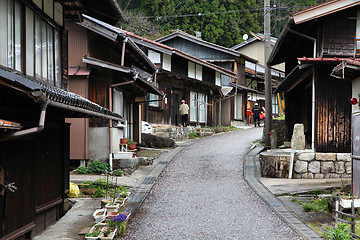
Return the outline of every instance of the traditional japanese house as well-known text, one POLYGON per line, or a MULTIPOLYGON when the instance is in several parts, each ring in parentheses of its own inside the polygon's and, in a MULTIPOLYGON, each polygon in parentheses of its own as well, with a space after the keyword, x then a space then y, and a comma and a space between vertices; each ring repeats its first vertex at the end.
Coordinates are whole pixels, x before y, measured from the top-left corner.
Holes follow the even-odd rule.
POLYGON ((219 110, 214 107, 223 96, 221 89, 221 79, 222 75, 232 78, 236 78, 236 74, 230 71, 213 64, 206 62, 179 50, 160 43, 143 38, 131 33, 124 31, 137 44, 146 52, 151 61, 157 65, 159 70, 156 76, 156 82, 159 87, 166 95, 164 101, 159 101, 158 96, 150 95, 148 104, 144 106, 144 119, 151 123, 173 125, 177 125, 181 124, 181 119, 178 111, 182 98, 188 103, 190 108, 189 119, 190 124, 195 125, 205 125, 212 126, 217 125, 220 117, 219 110))
POLYGON ((141 104, 149 93, 153 94, 161 99, 163 94, 153 83, 152 78, 157 69, 156 67, 136 44, 123 32, 109 24, 84 14, 80 25, 75 21, 67 21, 66 26, 70 40, 69 45, 69 75, 70 89, 81 94, 90 100, 110 109, 124 117, 125 123, 119 124, 103 119, 76 120, 76 127, 70 129, 71 135, 71 159, 108 159, 113 152, 119 150, 120 138, 127 137, 137 142, 141 142, 141 123, 142 119, 141 104))
MULTIPOLYGON (((358 78, 359 74, 353 74, 351 68, 355 68, 358 63, 359 45, 359 1, 339 0, 341 1, 328 1, 292 14, 284 27, 272 52, 268 63, 273 65, 285 62, 286 77, 276 92, 285 92, 286 112, 286 122, 288 130, 288 139, 292 134, 294 123, 303 123, 308 147, 320 152, 351 152, 351 117, 352 107, 349 101, 354 94, 358 97, 356 90, 356 81, 353 89, 351 81, 346 80, 344 76, 358 78)), ((352 108, 359 110, 357 105, 352 108)))
POLYGON ((205 41, 198 37, 193 36, 182 31, 177 30, 173 33, 157 40, 159 42, 179 50, 185 53, 228 70, 236 74, 236 78, 225 75, 221 75, 220 83, 222 88, 222 92, 227 94, 222 99, 215 104, 214 108, 221 112, 221 117, 217 123, 220 125, 238 125, 244 124, 244 120, 246 120, 246 114, 247 98, 248 92, 258 92, 258 91, 249 87, 246 87, 246 81, 245 60, 257 64, 257 60, 225 47, 221 46, 205 41))
POLYGON ((0 108, 1 116, 0 133, 0 239, 30 239, 36 234, 52 224, 64 214, 64 200, 69 189, 69 143, 70 125, 64 122, 66 117, 81 118, 85 117, 104 118, 115 122, 124 121, 121 115, 113 113, 107 109, 76 94, 67 91, 68 86, 67 61, 67 39, 65 30, 63 26, 63 19, 66 14, 62 1, 1 0, 0 5, 0 108))

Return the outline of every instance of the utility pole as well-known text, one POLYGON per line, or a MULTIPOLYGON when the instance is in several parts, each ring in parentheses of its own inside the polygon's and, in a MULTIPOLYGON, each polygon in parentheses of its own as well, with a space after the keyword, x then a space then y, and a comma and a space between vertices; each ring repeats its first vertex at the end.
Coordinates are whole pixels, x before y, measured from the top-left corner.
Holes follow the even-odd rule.
POLYGON ((265 144, 266 146, 270 146, 270 135, 272 128, 272 93, 271 74, 271 70, 268 65, 267 63, 269 59, 271 51, 271 28, 270 24, 271 20, 271 15, 270 0, 264 0, 264 42, 265 66, 265 107, 266 111, 265 126, 265 144))

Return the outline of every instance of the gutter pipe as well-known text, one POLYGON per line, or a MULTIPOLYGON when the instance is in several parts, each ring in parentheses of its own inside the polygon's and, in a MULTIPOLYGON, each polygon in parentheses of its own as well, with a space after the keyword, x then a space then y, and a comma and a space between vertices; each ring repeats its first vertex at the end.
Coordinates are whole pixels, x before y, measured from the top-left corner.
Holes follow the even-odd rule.
POLYGON ((41 111, 39 119, 39 122, 37 127, 35 127, 19 131, 5 135, 1 137, 0 138, 0 142, 14 139, 19 138, 25 136, 32 135, 36 133, 41 132, 44 128, 45 121, 46 111, 48 104, 47 98, 46 97, 44 93, 40 91, 33 91, 35 92, 31 92, 32 97, 36 99, 34 100, 40 103, 41 111))

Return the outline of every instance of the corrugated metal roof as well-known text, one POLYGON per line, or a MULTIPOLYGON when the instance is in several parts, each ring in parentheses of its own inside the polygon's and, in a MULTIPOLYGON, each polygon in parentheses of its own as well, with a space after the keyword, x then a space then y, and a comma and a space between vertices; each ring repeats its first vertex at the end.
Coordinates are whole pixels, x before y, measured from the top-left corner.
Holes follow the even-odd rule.
POLYGON ((82 23, 82 26, 103 36, 108 37, 110 40, 115 41, 119 35, 123 40, 127 41, 126 45, 130 45, 132 49, 138 53, 144 60, 153 71, 154 73, 157 69, 156 66, 138 46, 134 43, 130 37, 118 28, 106 23, 91 17, 83 14, 84 19, 82 23), (106 29, 102 29, 101 27, 105 28, 106 29))
POLYGON ((177 30, 172 33, 168 35, 158 39, 155 41, 162 43, 166 41, 174 38, 177 37, 183 38, 200 45, 220 51, 226 53, 235 57, 242 57, 250 61, 257 62, 257 60, 256 60, 236 51, 226 47, 209 42, 206 41, 202 39, 191 35, 182 31, 178 30, 177 30))
MULTIPOLYGON (((162 96, 165 94, 159 90, 152 81, 148 81, 142 78, 136 70, 135 68, 131 68, 108 62, 98 59, 90 57, 84 56, 83 59, 84 62, 92 65, 112 70, 124 73, 124 74, 128 74, 130 79, 132 79, 131 84, 128 82, 131 85, 135 85, 135 87, 126 87, 123 85, 123 88, 126 88, 127 91, 135 95, 139 94, 143 95, 149 93, 156 94, 162 96)), ((118 84, 122 84, 124 83, 119 82, 118 84)), ((115 85, 117 84, 116 82, 115 85)))
POLYGON ((138 36, 133 33, 120 29, 119 30, 130 36, 137 44, 146 46, 147 47, 154 49, 154 45, 160 48, 155 49, 161 52, 165 53, 169 55, 175 54, 182 57, 195 62, 203 66, 208 67, 212 69, 220 72, 230 77, 236 77, 235 73, 223 68, 211 63, 202 60, 191 55, 185 53, 179 50, 155 41, 138 36), (161 48, 163 49, 158 49, 161 48))
POLYGON ((70 92, 64 90, 59 88, 23 75, 11 69, 5 68, 2 66, 0 66, 0 78, 10 82, 10 87, 19 88, 23 89, 26 92, 40 91, 44 93, 50 105, 60 108, 68 109, 72 111, 80 112, 84 113, 84 109, 89 114, 97 117, 101 117, 120 121, 124 120, 120 114, 114 113, 107 109, 97 104, 92 102, 85 98, 77 94, 70 92))

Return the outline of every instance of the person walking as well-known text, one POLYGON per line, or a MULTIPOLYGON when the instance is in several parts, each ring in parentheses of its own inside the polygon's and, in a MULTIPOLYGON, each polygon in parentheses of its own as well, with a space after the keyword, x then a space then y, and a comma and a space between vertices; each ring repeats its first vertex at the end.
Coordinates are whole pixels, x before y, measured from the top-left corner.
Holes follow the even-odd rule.
POLYGON ((189 107, 185 102, 185 100, 180 101, 183 103, 179 106, 179 111, 181 116, 182 122, 183 127, 184 127, 188 126, 187 121, 188 119, 189 107))
POLYGON ((261 110, 259 106, 258 107, 258 103, 255 103, 255 105, 253 109, 252 110, 254 122, 254 126, 256 127, 258 123, 259 128, 260 126, 260 116, 261 110))

